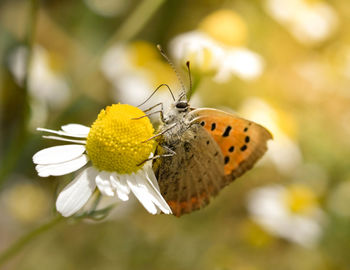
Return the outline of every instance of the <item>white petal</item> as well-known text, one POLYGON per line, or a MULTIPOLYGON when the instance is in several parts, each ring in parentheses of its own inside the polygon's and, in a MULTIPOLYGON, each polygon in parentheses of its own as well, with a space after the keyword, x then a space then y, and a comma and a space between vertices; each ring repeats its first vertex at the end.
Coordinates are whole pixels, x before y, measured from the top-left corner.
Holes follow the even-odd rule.
POLYGON ((110 175, 110 180, 112 185, 116 191, 118 196, 120 200, 125 201, 127 201, 129 198, 128 193, 129 195, 130 189, 126 183, 124 184, 121 183, 120 180, 115 172, 110 175))
POLYGON ((86 126, 79 124, 68 124, 60 127, 65 132, 72 135, 82 136, 83 137, 87 137, 88 134, 90 130, 90 128, 86 126))
MULTIPOLYGON (((160 210, 166 214, 168 214, 172 213, 171 209, 170 208, 160 193, 158 189, 154 186, 147 173, 143 170, 138 174, 135 175, 136 181, 139 187, 141 187, 145 193, 146 195, 146 192, 151 199, 154 204, 159 207, 160 210)), ((153 170, 152 173, 153 175, 153 170)))
POLYGON ((152 199, 148 192, 145 192, 145 190, 137 184, 136 180, 134 175, 129 175, 126 181, 130 188, 136 197, 149 213, 153 214, 157 214, 157 209, 152 201, 152 199))
POLYGON ((59 130, 59 131, 43 128, 37 128, 38 131, 41 131, 55 134, 63 136, 75 137, 80 138, 86 138, 86 135, 78 134, 68 133, 64 131, 59 130))
POLYGON ((140 174, 137 178, 137 182, 140 184, 144 184, 148 191, 153 197, 153 201, 160 209, 163 213, 168 214, 172 214, 171 208, 169 206, 161 194, 159 190, 159 187, 153 171, 151 167, 148 169, 146 168, 145 176, 140 174), (156 182, 157 187, 154 184, 152 180, 153 178, 156 182))
POLYGON ((44 149, 36 153, 33 157, 33 162, 36 164, 53 164, 65 162, 72 160, 80 156, 84 153, 86 147, 82 145, 78 145, 72 144, 68 145, 56 146, 44 149))
POLYGON ((160 190, 159 185, 152 168, 152 161, 147 161, 150 163, 147 163, 144 165, 144 169, 143 169, 145 172, 149 177, 153 185, 158 191, 160 190))
POLYGON ((70 139, 62 137, 56 136, 42 136, 43 138, 48 139, 56 140, 61 141, 70 142, 80 144, 86 144, 86 140, 78 140, 70 139))
POLYGON ((95 179, 98 173, 93 167, 89 167, 82 172, 70 183, 61 191, 57 199, 56 204, 57 211, 61 213, 65 217, 71 216, 83 207, 90 197, 96 188, 96 184, 95 179))
POLYGON ((130 189, 126 182, 126 179, 120 175, 117 175, 117 173, 112 173, 111 175, 111 179, 112 179, 117 183, 115 183, 119 189, 120 188, 124 193, 128 194, 130 193, 130 189))
POLYGON ((100 171, 96 178, 96 182, 97 186, 102 194, 106 196, 114 196, 115 194, 114 189, 110 181, 110 173, 105 171, 100 171))
POLYGON ((88 156, 86 155, 81 155, 81 156, 75 159, 65 162, 56 164, 48 165, 37 165, 36 168, 37 172, 40 177, 57 176, 64 175, 78 170, 84 166, 89 160, 88 156))

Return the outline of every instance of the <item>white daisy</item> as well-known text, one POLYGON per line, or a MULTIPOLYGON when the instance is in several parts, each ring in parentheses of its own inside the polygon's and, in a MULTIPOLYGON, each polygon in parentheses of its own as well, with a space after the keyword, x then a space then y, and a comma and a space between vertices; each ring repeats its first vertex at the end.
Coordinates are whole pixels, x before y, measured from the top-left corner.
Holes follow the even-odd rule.
POLYGON ((289 175, 297 169, 302 164, 302 154, 300 148, 295 139, 289 134, 284 131, 281 123, 283 123, 283 127, 290 131, 296 128, 292 117, 284 114, 274 108, 264 100, 256 97, 250 97, 244 101, 239 109, 240 114, 247 118, 252 120, 265 126, 274 134, 274 140, 268 142, 269 150, 261 161, 270 160, 280 172, 289 175))
POLYGON ((293 185, 289 187, 285 187, 280 185, 275 185, 255 189, 249 193, 247 204, 248 209, 253 219, 270 233, 284 238, 288 240, 306 247, 312 247, 317 243, 322 233, 322 224, 324 221, 324 214, 318 205, 314 194, 311 189, 305 186, 297 185, 293 185))
POLYGON ((326 3, 322 1, 292 0, 266 0, 266 8, 268 13, 281 24, 286 27, 289 31, 298 41, 307 45, 313 45, 327 40, 334 33, 338 26, 338 16, 332 7, 326 3))
MULTIPOLYGON (((178 87, 174 87, 177 83, 176 75, 169 64, 165 62, 155 45, 145 41, 134 41, 129 43, 118 43, 114 45, 105 52, 102 59, 101 68, 103 73, 113 86, 112 94, 115 100, 120 100, 121 102, 130 104, 135 106, 145 101, 156 88, 161 84, 167 82, 176 96, 178 87)), ((164 107, 170 106, 171 100, 167 87, 162 87, 152 98, 152 104, 160 102, 164 103, 164 107)))
POLYGON ((142 163, 148 159, 154 148, 153 140, 147 140, 153 136, 154 129, 147 117, 136 119, 145 115, 140 109, 127 104, 114 104, 101 111, 97 119, 90 128, 79 124, 69 124, 64 126, 58 131, 40 128, 38 130, 58 135, 44 136, 46 138, 69 142, 72 144, 50 147, 36 153, 32 158, 39 176, 43 177, 64 175, 79 170, 91 161, 91 165, 82 170, 59 194, 56 203, 56 209, 65 217, 73 215, 84 206, 95 190, 96 186, 103 196, 116 196, 123 201, 128 201, 130 190, 150 214, 155 214, 161 211, 166 214, 171 214, 171 209, 161 195, 156 178, 153 172, 151 162, 142 163))
MULTIPOLYGON (((28 88, 31 99, 29 99, 31 110, 31 117, 29 125, 32 128, 45 123, 47 119, 49 108, 56 109, 62 108, 68 101, 70 94, 70 89, 68 84, 63 75, 59 71, 55 69, 52 63, 55 63, 55 59, 54 54, 48 51, 44 48, 36 44, 33 49, 30 73, 28 80, 28 88)), ((24 46, 18 46, 10 54, 8 60, 10 70, 14 76, 16 83, 22 86, 24 81, 28 56, 28 48, 24 46)))
POLYGON ((255 79, 261 75, 264 67, 264 63, 262 57, 244 46, 247 33, 247 29, 243 20, 239 15, 232 10, 218 10, 203 19, 198 29, 180 35, 174 38, 170 44, 170 49, 173 55, 178 62, 185 63, 188 59, 191 63, 192 69, 195 73, 199 73, 213 75, 213 79, 218 83, 227 82, 233 75, 245 80, 251 80, 255 79))

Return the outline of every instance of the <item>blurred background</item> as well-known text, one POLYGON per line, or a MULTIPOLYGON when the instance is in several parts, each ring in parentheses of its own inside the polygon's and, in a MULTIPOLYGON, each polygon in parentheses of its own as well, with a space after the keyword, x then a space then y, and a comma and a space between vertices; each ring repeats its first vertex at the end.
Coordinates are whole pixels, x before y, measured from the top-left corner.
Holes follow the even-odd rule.
MULTIPOLYGON (((220 108, 257 122, 268 128, 274 136, 267 153, 255 168, 227 187, 206 208, 180 218, 164 215, 152 216, 145 211, 140 204, 130 201, 118 205, 105 220, 98 222, 69 220, 57 225, 35 239, 5 265, 4 269, 221 269, 249 270, 270 269, 331 269, 337 270, 350 269, 350 48, 350 4, 348 0, 214 0, 189 1, 181 0, 79 0, 75 1, 61 0, 1 0, 0 5, 0 228, 0 253, 24 234, 55 216, 56 189, 74 176, 42 178, 37 176, 32 161, 33 153, 58 143, 42 139, 35 127, 57 129, 68 122, 91 125, 100 110, 107 105, 120 102, 135 105, 141 102, 161 83, 168 83, 175 92, 182 88, 171 68, 157 52, 156 44, 161 44, 177 67, 187 88, 189 84, 184 62, 191 61, 195 93, 191 105, 220 108)), ((171 101, 170 93, 161 90, 149 101, 148 106, 161 101, 167 106, 171 101)))

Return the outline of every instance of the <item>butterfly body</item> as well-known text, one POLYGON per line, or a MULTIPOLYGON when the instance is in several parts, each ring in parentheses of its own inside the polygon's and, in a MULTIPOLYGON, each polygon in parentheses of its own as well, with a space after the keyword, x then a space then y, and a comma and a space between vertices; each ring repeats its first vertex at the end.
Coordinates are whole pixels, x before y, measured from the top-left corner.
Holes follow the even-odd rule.
POLYGON ((220 190, 252 167, 257 160, 264 154, 267 149, 266 142, 273 137, 265 128, 255 123, 215 109, 191 109, 187 101, 178 99, 164 115, 163 123, 159 129, 162 134, 158 139, 157 153, 162 157, 154 162, 153 166, 158 181, 161 193, 171 208, 174 215, 179 216, 199 209, 209 203, 211 197, 217 195, 220 190), (171 156, 162 156, 169 149, 175 154, 171 156))

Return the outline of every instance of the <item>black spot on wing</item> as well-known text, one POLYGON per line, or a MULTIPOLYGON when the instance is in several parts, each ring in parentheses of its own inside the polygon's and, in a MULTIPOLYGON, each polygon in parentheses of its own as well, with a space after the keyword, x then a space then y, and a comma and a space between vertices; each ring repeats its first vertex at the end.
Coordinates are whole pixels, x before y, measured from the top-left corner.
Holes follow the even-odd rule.
POLYGON ((225 164, 227 164, 230 160, 229 156, 225 156, 224 161, 225 164))
POLYGON ((223 134, 221 135, 224 137, 225 137, 229 136, 230 132, 232 129, 232 127, 231 126, 227 126, 223 134))
POLYGON ((248 136, 245 137, 245 142, 248 143, 249 143, 250 139, 250 137, 248 136))
POLYGON ((234 150, 234 146, 231 146, 228 150, 229 152, 233 152, 234 150))
POLYGON ((205 126, 205 121, 201 121, 200 124, 201 126, 205 126))
POLYGON ((245 151, 247 149, 247 145, 243 145, 240 149, 241 151, 245 151))
POLYGON ((216 128, 216 123, 212 123, 211 127, 211 131, 214 131, 216 128))

